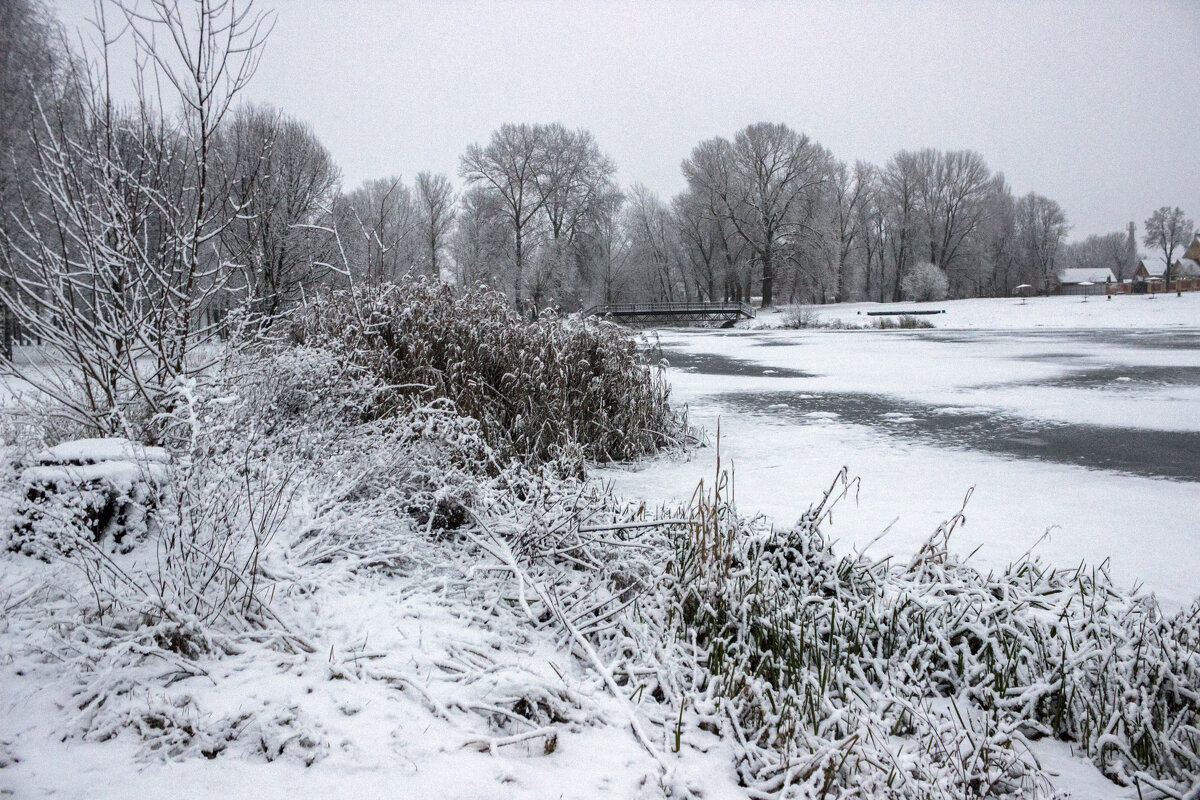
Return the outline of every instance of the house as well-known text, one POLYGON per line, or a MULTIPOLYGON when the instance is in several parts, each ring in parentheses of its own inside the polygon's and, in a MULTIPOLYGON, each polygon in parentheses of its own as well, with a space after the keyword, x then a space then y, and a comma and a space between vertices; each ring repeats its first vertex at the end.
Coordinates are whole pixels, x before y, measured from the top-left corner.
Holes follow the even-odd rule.
MULTIPOLYGON (((1171 291, 1191 291, 1200 290, 1200 234, 1197 234, 1192 242, 1179 258, 1172 263, 1170 270, 1171 291)), ((1163 263, 1161 256, 1149 256, 1141 259, 1134 274, 1135 292, 1156 292, 1165 290, 1163 263)))
POLYGON ((1200 234, 1197 234, 1192 242, 1182 255, 1172 266, 1171 277, 1173 289, 1177 288, 1182 291, 1196 290, 1200 289, 1200 234))
POLYGON ((1118 281, 1110 268, 1069 268, 1060 271, 1058 275, 1058 294, 1070 295, 1098 294, 1107 292, 1107 287, 1118 281))
POLYGON ((1147 282, 1153 280, 1162 281, 1163 273, 1161 258, 1151 256, 1140 258, 1133 277, 1135 282, 1147 282))
POLYGON ((1161 292, 1164 288, 1163 263, 1161 257, 1151 256, 1145 256, 1140 259, 1133 276, 1133 293, 1140 294, 1161 292))

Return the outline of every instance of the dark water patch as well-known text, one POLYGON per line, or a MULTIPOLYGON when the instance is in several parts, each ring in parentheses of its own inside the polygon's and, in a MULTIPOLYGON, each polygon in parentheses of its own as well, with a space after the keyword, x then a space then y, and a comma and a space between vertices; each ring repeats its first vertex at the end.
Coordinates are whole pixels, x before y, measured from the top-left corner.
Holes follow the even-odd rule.
POLYGON ((1089 354, 1074 352, 1049 352, 1025 355, 1016 355, 1012 357, 1026 361, 1053 362, 1058 362, 1070 360, 1078 360, 1089 358, 1089 354))
POLYGON ((719 376, 767 377, 796 378, 813 377, 813 373, 787 368, 766 366, 721 355, 705 353, 694 353, 682 352, 664 348, 663 356, 672 368, 684 371, 719 376))
MULTIPOLYGON (((1055 329, 1033 330, 988 330, 984 329, 926 330, 906 331, 911 337, 927 341, 950 344, 991 344, 1001 341, 1036 343, 1044 342, 1071 343, 1117 348, 1155 349, 1192 351, 1200 350, 1200 329, 1172 329, 1156 330, 1144 329, 1055 329)), ((1030 356, 1015 356, 1026 358, 1076 358, 1094 355, 1089 353, 1049 352, 1030 356)))
POLYGON ((1057 377, 1033 382, 1027 385, 1073 388, 1136 389, 1140 388, 1189 387, 1200 386, 1200 366, 1147 366, 1111 365, 1099 368, 1081 370, 1057 377))
POLYGON ((1015 341, 1040 342, 1070 342, 1119 348, 1126 347, 1141 349, 1200 350, 1200 330, 1098 329, 1051 329, 1047 330, 994 331, 926 331, 919 334, 923 339, 951 343, 966 343, 993 342, 1004 339, 1015 341))
MULTIPOLYGON (((1023 459, 1121 472, 1141 476, 1200 482, 1200 433, 1152 431, 1033 420, 984 409, 926 405, 873 394, 832 393, 815 395, 792 392, 764 392, 755 394, 729 393, 712 396, 712 401, 736 412, 770 417, 800 424, 828 424, 833 414, 839 422, 869 427, 893 437, 950 449, 973 450, 1023 459)), ((1031 491, 1069 491, 1071 487, 1031 487, 1031 491)))
POLYGON ((1200 350, 1200 331, 1167 331, 1157 332, 1135 331, 1105 331, 1101 341, 1109 342, 1144 349, 1191 350, 1200 350))

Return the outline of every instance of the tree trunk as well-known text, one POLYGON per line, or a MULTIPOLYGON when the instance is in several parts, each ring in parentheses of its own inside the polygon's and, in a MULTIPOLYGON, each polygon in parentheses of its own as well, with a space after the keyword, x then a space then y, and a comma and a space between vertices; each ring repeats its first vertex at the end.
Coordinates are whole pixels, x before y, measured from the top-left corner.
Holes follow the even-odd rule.
POLYGON ((762 293, 761 308, 770 308, 773 304, 774 265, 772 259, 772 254, 769 247, 764 250, 762 258, 763 264, 762 268, 763 272, 762 279, 762 293))
POLYGON ((513 302, 515 307, 520 309, 521 301, 521 289, 523 266, 523 249, 522 233, 519 225, 515 232, 515 266, 514 289, 513 302))

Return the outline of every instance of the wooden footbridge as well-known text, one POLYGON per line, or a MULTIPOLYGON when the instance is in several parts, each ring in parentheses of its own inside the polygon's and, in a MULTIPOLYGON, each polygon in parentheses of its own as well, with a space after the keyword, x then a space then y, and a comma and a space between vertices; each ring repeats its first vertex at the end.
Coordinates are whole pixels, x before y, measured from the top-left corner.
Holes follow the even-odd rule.
POLYGON ((621 322, 645 325, 665 325, 701 322, 714 322, 728 328, 740 319, 755 318, 756 309, 747 303, 732 301, 718 301, 712 302, 696 301, 692 302, 656 302, 601 304, 590 307, 583 312, 584 316, 598 316, 621 322))

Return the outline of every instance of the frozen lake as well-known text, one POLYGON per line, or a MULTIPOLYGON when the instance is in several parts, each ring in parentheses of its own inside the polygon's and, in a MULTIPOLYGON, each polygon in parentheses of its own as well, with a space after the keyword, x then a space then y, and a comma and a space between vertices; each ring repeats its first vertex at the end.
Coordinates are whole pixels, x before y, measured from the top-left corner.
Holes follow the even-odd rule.
MULTIPOLYGON (((861 548, 891 526, 869 554, 909 556, 974 486, 965 527, 955 535, 960 553, 980 548, 973 558, 978 567, 999 569, 1034 546, 1043 560, 1065 566, 1108 561, 1112 577, 1124 584, 1140 582, 1171 607, 1191 601, 1200 588, 1200 330, 1077 330, 1031 331, 888 331, 672 330, 659 333, 676 403, 688 404, 693 422, 715 433, 720 418, 722 458, 734 464, 738 505, 743 513, 763 512, 781 525, 793 521, 845 465, 863 481, 857 502, 843 502, 828 532, 845 548, 861 548)), ((623 493, 656 501, 687 500, 699 479, 711 477, 715 450, 697 450, 688 461, 663 459, 634 470, 602 470, 623 493)))

